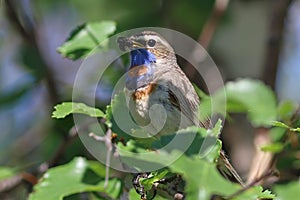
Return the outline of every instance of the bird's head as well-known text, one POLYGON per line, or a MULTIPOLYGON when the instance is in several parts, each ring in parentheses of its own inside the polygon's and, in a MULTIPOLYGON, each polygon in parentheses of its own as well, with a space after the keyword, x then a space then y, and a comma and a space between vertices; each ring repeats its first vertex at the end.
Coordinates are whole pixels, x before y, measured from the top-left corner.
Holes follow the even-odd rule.
POLYGON ((121 50, 124 51, 127 49, 131 51, 131 65, 139 65, 153 63, 162 63, 168 61, 172 62, 176 61, 176 59, 174 51, 170 44, 160 35, 158 33, 151 31, 144 31, 133 35, 129 37, 119 37, 117 41, 121 50))
POLYGON ((128 50, 130 51, 131 61, 129 70, 127 75, 126 82, 126 87, 131 90, 143 87, 151 82, 161 75, 166 70, 176 62, 175 54, 173 49, 165 39, 161 36, 155 32, 149 31, 145 31, 133 35, 129 37, 119 37, 117 41, 119 45, 120 50, 124 51, 128 50))

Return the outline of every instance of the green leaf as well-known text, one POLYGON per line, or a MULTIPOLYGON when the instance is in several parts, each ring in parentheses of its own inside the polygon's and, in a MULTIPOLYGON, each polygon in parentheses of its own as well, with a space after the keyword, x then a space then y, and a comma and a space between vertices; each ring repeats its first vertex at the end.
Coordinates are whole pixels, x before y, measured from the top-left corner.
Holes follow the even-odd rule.
POLYGON ((291 128, 289 126, 282 122, 277 121, 273 121, 272 124, 274 126, 288 129, 291 128))
POLYGON ((193 84, 193 86, 197 94, 200 99, 206 99, 211 97, 208 95, 197 86, 198 85, 193 84))
POLYGON ((284 136, 286 132, 286 129, 284 129, 280 127, 272 127, 269 132, 271 137, 271 141, 274 142, 278 142, 282 141, 282 139, 284 136))
POLYGON ((274 143, 261 147, 262 152, 263 151, 275 153, 278 153, 282 151, 284 147, 284 144, 279 142, 275 143, 274 143))
MULTIPOLYGON (((89 168, 94 172, 100 177, 105 177, 106 175, 106 166, 99 163, 99 161, 94 161, 90 160, 92 161, 88 161, 89 165, 89 168)), ((111 174, 112 170, 112 169, 109 170, 111 174)))
POLYGON ((113 132, 118 134, 118 137, 120 137, 127 141, 128 140, 134 137, 131 136, 135 130, 140 130, 140 127, 136 125, 136 124, 132 119, 129 109, 126 103, 126 98, 124 92, 119 92, 121 93, 116 94, 112 100, 110 105, 108 107, 107 105, 106 113, 107 125, 111 128, 113 132))
POLYGON ((228 82, 225 87, 227 98, 227 104, 228 112, 246 112, 251 122, 255 127, 260 126, 270 126, 270 122, 275 120, 277 115, 276 99, 273 91, 268 87, 260 81, 256 80, 248 79, 241 79, 234 82, 228 82))
POLYGON ((29 200, 51 200, 55 199, 60 200, 69 195, 83 192, 103 192, 110 197, 114 199, 117 199, 121 193, 122 187, 121 181, 115 178, 109 180, 108 184, 106 188, 104 188, 104 177, 100 177, 89 167, 90 163, 86 159, 81 157, 77 157, 67 164, 52 168, 47 171, 40 180, 38 184, 34 186, 34 192, 29 195, 29 200))
POLYGON ((272 192, 268 190, 264 190, 262 186, 255 186, 247 190, 241 194, 231 200, 243 200, 247 199, 252 200, 271 200, 275 198, 275 195, 271 193, 272 192))
POLYGON ((296 127, 298 128, 291 128, 290 130, 294 132, 300 132, 300 127, 296 127))
POLYGON ((214 95, 210 96, 206 94, 198 88, 195 86, 194 86, 200 100, 200 103, 198 111, 198 117, 200 121, 205 121, 210 118, 210 116, 214 115, 215 114, 220 114, 223 116, 225 115, 226 105, 225 97, 224 88, 221 89, 217 91, 214 95))
POLYGON ((100 109, 91 107, 86 105, 83 103, 68 102, 64 102, 62 103, 57 105, 53 108, 55 109, 52 114, 52 117, 55 118, 59 119, 60 118, 64 118, 68 115, 77 113, 78 114, 84 114, 88 115, 92 117, 105 117, 105 115, 100 109))
MULTIPOLYGON (((209 200, 214 195, 218 195, 225 198, 243 188, 241 186, 230 182, 224 179, 217 170, 215 166, 200 159, 192 159, 185 156, 181 156, 178 160, 169 167, 173 172, 180 173, 186 181, 186 185, 185 190, 187 194, 187 199, 198 199, 209 200)), ((263 191, 263 188, 260 186, 255 186, 251 188, 231 199, 238 200, 253 199, 266 198, 273 199, 275 196, 268 191, 263 191)))
POLYGON ((132 188, 129 192, 129 200, 135 200, 140 199, 140 195, 136 192, 136 190, 132 188))
POLYGON ((3 166, 1 167, 0 168, 0 182, 2 179, 6 179, 11 177, 17 174, 17 171, 13 168, 9 167, 5 167, 3 166))
POLYGON ((159 169, 171 163, 177 159, 167 156, 174 151, 178 151, 190 157, 196 157, 204 160, 214 164, 219 155, 220 151, 222 145, 220 140, 215 136, 214 137, 208 134, 206 129, 202 128, 194 127, 189 127, 189 128, 181 130, 173 134, 161 136, 159 139, 152 141, 152 144, 147 144, 145 147, 145 142, 138 140, 129 140, 126 145, 118 144, 118 151, 121 157, 123 162, 139 171, 139 170, 151 168, 159 169), (163 157, 156 157, 157 154, 161 155, 163 157), (147 149, 152 149, 156 151, 150 151, 147 149))
POLYGON ((277 196, 276 200, 295 200, 299 199, 300 193, 300 184, 297 180, 297 182, 292 182, 287 184, 281 185, 275 185, 274 190, 278 197, 277 196))
POLYGON ((187 195, 187 199, 210 199, 212 195, 217 194, 224 196, 227 196, 235 192, 240 186, 231 183, 223 178, 217 170, 214 164, 206 162, 200 159, 192 159, 185 156, 182 156, 178 159, 171 165, 169 167, 173 172, 181 174, 185 180, 186 184, 185 191, 187 195))
POLYGON ((273 126, 278 127, 289 129, 290 127, 282 122, 277 121, 273 121, 272 124, 273 126))
POLYGON ((107 48, 108 42, 108 37, 115 32, 116 28, 116 23, 113 21, 102 21, 100 22, 94 22, 86 23, 80 26, 73 31, 70 36, 64 44, 57 49, 59 53, 68 58, 74 60, 85 57, 90 53, 97 47, 99 48, 96 50, 102 50, 107 48))
POLYGON ((154 183, 164 178, 166 178, 167 175, 170 174, 170 171, 166 169, 161 169, 163 170, 158 170, 154 172, 151 172, 149 176, 147 177, 149 178, 142 178, 140 179, 140 183, 145 187, 143 188, 147 191, 150 190, 153 186, 154 183))
MULTIPOLYGON (((209 116, 211 116, 212 112, 211 106, 212 108, 212 103, 210 98, 203 98, 205 99, 201 99, 201 102, 199 106, 198 118, 200 121, 204 121, 208 119, 206 118, 209 116)), ((217 113, 218 113, 219 110, 213 110, 217 113)))
MULTIPOLYGON (((187 195, 187 199, 211 199, 212 195, 217 194, 223 197, 227 197, 243 188, 224 179, 217 170, 214 160, 219 155, 221 147, 221 143, 217 142, 213 147, 217 147, 209 151, 207 156, 199 156, 199 152, 203 144, 199 140, 203 135, 207 135, 207 133, 200 133, 204 130, 196 127, 190 127, 188 128, 177 132, 176 134, 181 142, 174 149, 160 148, 154 144, 152 149, 158 149, 154 151, 150 151, 146 149, 135 140, 129 140, 126 145, 118 144, 118 151, 121 157, 121 159, 125 164, 138 170, 141 169, 145 169, 144 166, 148 166, 157 167, 157 169, 167 167, 172 171, 170 172, 181 174, 184 179, 186 184, 185 191, 187 195), (189 140, 195 138, 194 143, 192 143, 186 152, 183 152, 184 148, 180 146, 184 140, 189 140), (197 129, 197 135, 193 137, 191 133, 195 132, 197 129)), ((249 189, 233 199, 239 200, 250 199, 257 199, 264 196, 274 196, 257 186, 249 189)), ((144 179, 141 183, 148 189, 150 189, 152 184, 164 175, 166 175, 166 171, 162 171, 162 174, 158 173, 156 178, 155 174, 153 179, 148 180, 144 179)), ((172 136, 162 136, 160 142, 163 147, 172 140, 172 136)), ((206 138, 202 138, 202 142, 206 140, 206 138)), ((135 196, 134 190, 131 195, 135 196)))
POLYGON ((219 118, 213 129, 206 130, 208 131, 206 132, 210 135, 217 137, 219 137, 219 136, 221 132, 223 127, 222 124, 222 120, 220 119, 219 118))
POLYGON ((277 114, 279 119, 284 120, 289 120, 293 115, 293 114, 295 111, 297 107, 296 103, 289 100, 285 101, 284 101, 279 104, 277 110, 277 114))
POLYGON ((270 122, 275 120, 277 116, 276 98, 273 91, 268 87, 260 81, 251 79, 239 79, 239 80, 226 83, 225 87, 218 90, 209 98, 204 96, 204 97, 201 101, 199 109, 200 110, 199 115, 199 119, 205 119, 205 116, 208 116, 216 114, 220 114, 225 116, 225 109, 227 113, 246 113, 252 125, 256 127, 261 126, 270 126, 270 122))
POLYGON ((273 126, 278 127, 279 127, 283 128, 288 129, 291 131, 296 132, 300 132, 300 127, 294 128, 291 127, 287 125, 282 122, 276 121, 275 120, 272 124, 273 126))
POLYGON ((21 61, 28 72, 34 76, 37 81, 42 79, 45 75, 46 74, 45 65, 45 61, 42 59, 40 54, 41 54, 37 48, 37 47, 29 45, 22 45, 21 48, 19 55, 18 53, 19 57, 20 61, 21 61))
POLYGON ((260 199, 274 199, 276 196, 269 190, 265 190, 261 187, 263 186, 258 186, 254 188, 259 188, 261 192, 261 194, 257 197, 260 199))

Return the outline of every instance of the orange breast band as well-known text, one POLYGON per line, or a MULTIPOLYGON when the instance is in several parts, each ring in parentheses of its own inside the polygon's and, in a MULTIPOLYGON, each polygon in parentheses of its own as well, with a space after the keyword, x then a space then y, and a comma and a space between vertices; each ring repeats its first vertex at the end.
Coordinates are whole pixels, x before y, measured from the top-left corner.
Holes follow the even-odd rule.
POLYGON ((157 86, 156 84, 150 84, 148 85, 142 89, 139 89, 133 93, 133 99, 136 100, 141 100, 147 97, 153 92, 154 92, 154 91, 157 86))
POLYGON ((145 74, 149 71, 148 70, 147 66, 143 65, 137 65, 139 66, 135 66, 131 68, 130 69, 128 72, 128 76, 133 77, 137 77, 145 74))

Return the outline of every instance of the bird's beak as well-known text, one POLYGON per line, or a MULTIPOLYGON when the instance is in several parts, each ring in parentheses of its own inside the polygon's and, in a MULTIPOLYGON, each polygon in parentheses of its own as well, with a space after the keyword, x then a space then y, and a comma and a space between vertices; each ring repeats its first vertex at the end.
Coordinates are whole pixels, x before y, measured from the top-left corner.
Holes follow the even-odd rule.
POLYGON ((130 50, 142 48, 144 47, 142 43, 139 42, 126 37, 118 37, 117 42, 121 51, 125 51, 127 47, 130 50))

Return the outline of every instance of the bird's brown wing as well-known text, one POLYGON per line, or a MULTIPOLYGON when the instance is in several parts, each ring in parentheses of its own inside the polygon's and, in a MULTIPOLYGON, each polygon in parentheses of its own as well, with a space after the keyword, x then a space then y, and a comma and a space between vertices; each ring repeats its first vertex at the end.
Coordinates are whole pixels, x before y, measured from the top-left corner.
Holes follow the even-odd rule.
POLYGON ((169 77, 167 81, 168 86, 169 90, 169 99, 172 104, 180 110, 185 117, 189 119, 190 123, 190 125, 194 125, 207 128, 209 127, 209 120, 203 121, 205 122, 200 122, 198 118, 198 110, 200 102, 197 94, 196 93, 194 88, 189 80, 183 72, 179 69, 175 68, 176 70, 171 72, 168 76, 169 77), (176 76, 176 73, 180 73, 178 74, 176 76))

